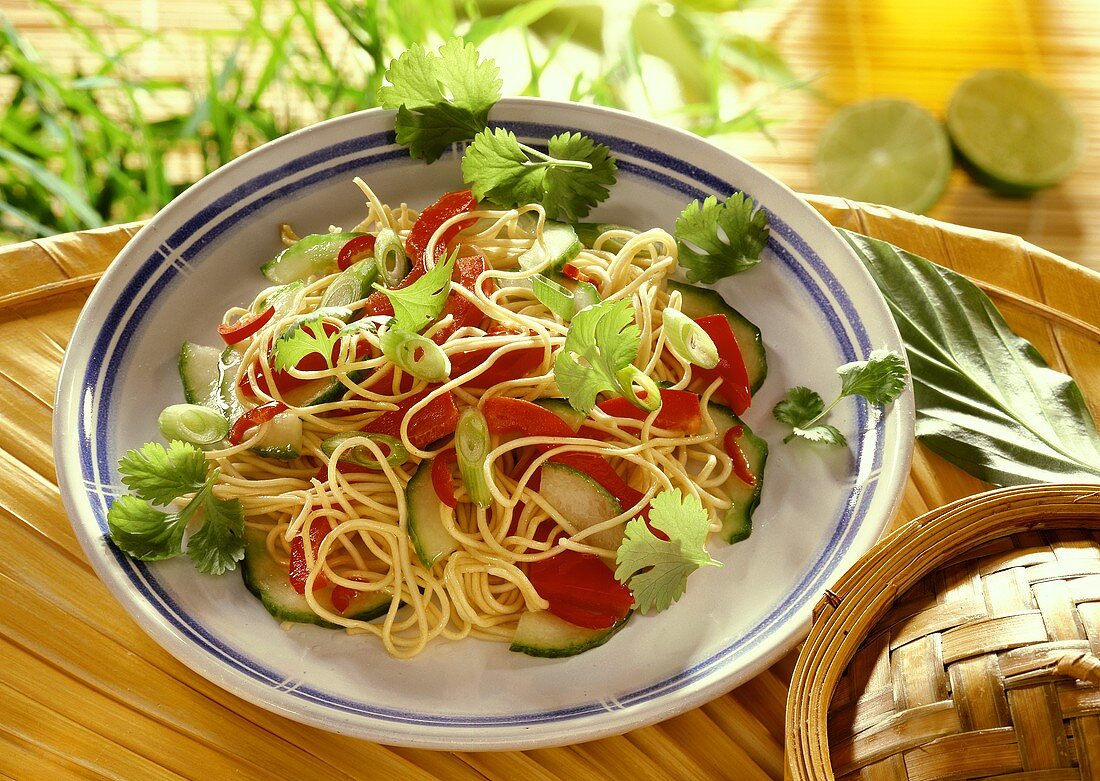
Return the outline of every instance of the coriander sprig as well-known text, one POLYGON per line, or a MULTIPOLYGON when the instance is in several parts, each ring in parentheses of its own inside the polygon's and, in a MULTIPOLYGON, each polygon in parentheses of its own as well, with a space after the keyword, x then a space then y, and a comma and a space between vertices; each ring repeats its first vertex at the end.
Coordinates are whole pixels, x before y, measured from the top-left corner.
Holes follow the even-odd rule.
POLYGON ((836 369, 842 380, 841 391, 827 407, 819 394, 803 385, 788 390, 786 399, 778 403, 773 410, 773 416, 778 420, 791 426, 793 430, 783 441, 788 442, 797 437, 813 442, 842 446, 847 440, 836 427, 819 422, 843 399, 858 394, 874 405, 891 403, 905 388, 908 370, 901 355, 890 350, 874 350, 866 360, 847 363, 836 369))
POLYGON ((120 497, 113 502, 107 514, 108 528, 112 541, 127 554, 140 560, 160 560, 174 557, 183 553, 183 538, 189 526, 196 527, 188 540, 187 553, 199 571, 213 575, 233 570, 244 555, 244 509, 237 499, 223 500, 214 496, 213 487, 217 480, 218 468, 208 472, 208 463, 202 451, 189 443, 175 440, 166 448, 152 441, 136 450, 131 450, 120 460, 119 467, 123 482, 134 493, 120 497), (179 510, 168 512, 153 505, 167 506, 188 494, 194 494, 179 510))
POLYGON ((705 548, 710 519, 698 498, 694 495, 682 496, 679 488, 660 492, 652 498, 649 525, 641 517, 631 520, 626 526, 624 539, 617 550, 615 577, 632 589, 638 611, 644 613, 652 609, 663 611, 684 594, 688 576, 703 566, 722 566, 721 562, 712 558, 705 548), (664 533, 667 539, 656 537, 650 526, 664 533))

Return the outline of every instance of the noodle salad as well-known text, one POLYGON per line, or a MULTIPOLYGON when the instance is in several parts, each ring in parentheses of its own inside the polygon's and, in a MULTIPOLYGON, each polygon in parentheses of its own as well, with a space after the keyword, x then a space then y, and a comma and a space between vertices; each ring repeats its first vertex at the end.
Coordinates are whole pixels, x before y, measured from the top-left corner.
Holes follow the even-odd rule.
MULTIPOLYGON (((568 656, 603 644, 635 614, 666 610, 682 596, 693 571, 721 564, 707 551, 707 541, 738 542, 750 536, 769 447, 740 419, 768 372, 760 331, 705 285, 755 267, 768 240, 767 214, 743 193, 691 202, 677 218, 674 233, 583 221, 616 181, 616 165, 609 149, 578 133, 563 132, 532 148, 486 118, 500 91, 497 68, 457 38, 433 53, 414 46, 391 64, 380 98, 395 114, 396 141, 430 164, 456 142, 468 142, 459 161, 467 189, 445 193, 423 210, 387 205, 358 177, 367 212, 357 225, 299 237, 290 224, 280 228, 285 249, 260 268, 268 283, 248 304, 227 310, 216 328, 223 346, 183 344, 178 362, 186 403, 166 407, 157 421, 168 446, 150 442, 122 457, 118 469, 130 493, 113 500, 107 515, 111 541, 134 558, 157 561, 186 553, 201 573, 219 574, 240 568, 246 585, 276 619, 374 635, 392 657, 413 658, 437 638, 495 640, 533 656, 568 656)), ((857 394, 885 404, 904 388, 904 362, 892 352, 840 368, 842 393, 828 406, 808 388, 793 388, 772 413, 800 439, 843 445, 841 432, 822 421, 842 396, 857 394)))

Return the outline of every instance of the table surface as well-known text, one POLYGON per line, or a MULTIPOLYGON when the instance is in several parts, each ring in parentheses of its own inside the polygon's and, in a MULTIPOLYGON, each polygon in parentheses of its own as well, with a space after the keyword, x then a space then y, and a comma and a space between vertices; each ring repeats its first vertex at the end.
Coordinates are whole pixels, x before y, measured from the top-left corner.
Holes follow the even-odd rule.
MULTIPOLYGON (((60 501, 52 455, 51 413, 60 362, 80 310, 101 272, 138 227, 132 224, 0 249, 0 505, 0 710, 0 772, 15 777, 60 778, 102 776, 128 779, 174 777, 355 778, 370 768, 374 777, 401 779, 573 779, 706 778, 779 779, 783 777, 784 705, 794 659, 793 653, 742 687, 686 714, 620 736, 559 748, 497 753, 442 752, 386 747, 309 728, 234 697, 185 667, 144 634, 98 580, 78 544, 60 501)), ((878 236, 938 261, 982 282, 1018 333, 1032 341, 1052 365, 1077 377, 1095 415, 1100 412, 1100 276, 1010 236, 970 231, 887 209, 815 198, 811 202, 835 224, 878 236)), ((918 447, 896 523, 987 487, 918 447)))

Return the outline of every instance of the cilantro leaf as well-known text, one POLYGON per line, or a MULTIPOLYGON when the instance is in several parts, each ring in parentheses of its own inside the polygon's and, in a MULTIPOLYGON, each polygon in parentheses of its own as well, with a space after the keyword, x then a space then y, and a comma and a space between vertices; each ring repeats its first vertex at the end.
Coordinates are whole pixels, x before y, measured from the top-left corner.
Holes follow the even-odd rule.
POLYGON ((696 200, 687 206, 675 222, 675 234, 679 251, 679 263, 686 271, 688 281, 710 284, 722 278, 747 270, 758 263, 769 234, 767 213, 741 192, 737 192, 721 203, 712 195, 701 204, 696 200))
POLYGON ((618 375, 635 359, 640 343, 640 329, 633 323, 633 308, 628 300, 602 302, 586 308, 574 316, 564 344, 554 361, 554 376, 559 388, 574 409, 586 413, 591 411, 600 392, 608 391, 622 392, 622 383, 618 375))
POLYGON ((219 469, 212 470, 207 476, 207 461, 203 452, 190 443, 174 440, 166 448, 151 441, 138 450, 131 450, 121 459, 119 467, 124 481, 135 494, 122 496, 112 502, 107 514, 108 530, 112 541, 128 555, 141 560, 161 560, 182 554, 184 534, 195 519, 202 519, 188 541, 187 552, 201 572, 217 574, 233 568, 243 556, 244 511, 239 501, 218 499, 212 493, 219 469), (189 493, 195 494, 178 512, 167 512, 153 507, 151 503, 167 504, 189 493))
POLYGON ((666 534, 669 540, 661 540, 650 529, 642 517, 635 518, 626 525, 624 540, 617 551, 615 577, 630 586, 639 612, 665 610, 685 592, 687 577, 702 566, 723 566, 704 549, 709 530, 709 517, 698 498, 692 495, 683 498, 679 489, 659 492, 651 502, 650 525, 666 534))
POLYGON ((875 404, 888 404, 904 391, 908 374, 904 359, 897 352, 886 350, 875 350, 864 360, 844 364, 836 370, 842 379, 842 387, 837 397, 827 406, 816 392, 800 386, 789 389, 785 400, 779 402, 773 409, 773 416, 778 420, 791 426, 793 432, 783 440, 787 442, 797 437, 812 442, 833 445, 845 445, 846 440, 839 430, 832 426, 819 423, 840 400, 856 394, 875 404))
POLYGON ((143 560, 157 560, 171 558, 181 553, 183 536, 186 526, 186 518, 159 510, 136 496, 124 495, 113 502, 107 513, 108 528, 112 540, 119 548, 132 557, 143 560))
POLYGON ((119 470, 124 484, 140 498, 161 505, 165 505, 185 494, 199 491, 207 480, 207 461, 202 451, 190 444, 178 440, 170 443, 167 449, 155 442, 147 443, 137 450, 129 450, 119 462, 119 470))
POLYGON ((819 394, 808 388, 801 386, 797 386, 787 390, 787 398, 777 404, 773 410, 773 415, 781 422, 786 423, 794 427, 804 426, 814 420, 824 412, 825 404, 819 394))
POLYGON ((904 390, 908 373, 904 359, 897 352, 885 350, 875 350, 869 355, 867 360, 852 362, 841 366, 836 370, 842 379, 841 396, 860 395, 875 404, 885 404, 891 402, 904 390))
POLYGON ((202 506, 204 519, 203 525, 188 539, 187 553, 200 572, 218 575, 235 568, 235 563, 244 557, 244 510, 238 499, 226 500, 218 499, 211 494, 207 494, 202 506))
POLYGON ((322 317, 318 316, 299 324, 280 335, 273 347, 273 358, 274 368, 278 371, 284 371, 295 366, 306 356, 315 353, 322 355, 327 367, 332 369, 332 357, 333 349, 342 334, 338 331, 331 334, 326 330, 322 317))
POLYGON ((374 288, 388 297, 395 313, 395 322, 393 327, 413 333, 418 333, 440 315, 451 289, 451 276, 458 253, 457 249, 448 256, 439 261, 434 267, 414 282, 406 287, 398 289, 389 289, 375 282, 374 288))
POLYGON ((578 133, 562 133, 549 138, 547 154, 520 143, 512 132, 498 128, 478 133, 462 158, 463 177, 478 199, 487 199, 507 208, 533 202, 539 203, 545 208, 550 219, 573 222, 585 217, 594 206, 608 197, 610 186, 616 182, 616 165, 609 149, 578 133))
POLYGON ((409 147, 411 156, 433 162, 453 143, 469 140, 486 127, 489 110, 500 99, 502 83, 497 66, 491 59, 481 62, 476 45, 464 43, 460 38, 450 38, 434 54, 416 43, 391 62, 385 76, 388 83, 379 89, 378 98, 383 107, 397 109, 396 138, 398 143, 409 147))

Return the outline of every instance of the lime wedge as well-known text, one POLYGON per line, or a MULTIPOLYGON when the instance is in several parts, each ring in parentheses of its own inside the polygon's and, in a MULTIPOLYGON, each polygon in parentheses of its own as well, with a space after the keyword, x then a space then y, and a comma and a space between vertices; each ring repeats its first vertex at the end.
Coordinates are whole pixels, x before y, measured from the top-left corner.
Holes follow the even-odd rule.
POLYGON ((819 186, 824 193, 893 206, 910 212, 925 212, 938 200, 946 187, 953 164, 949 141, 939 121, 922 107, 907 101, 892 99, 875 99, 846 106, 837 113, 825 128, 819 141, 815 162, 815 171, 819 186))
POLYGON ((1023 194, 1058 183, 1071 171, 1081 154, 1084 144, 1084 133, 1079 119, 1068 101, 1059 92, 1023 73, 1011 70, 988 69, 977 72, 959 84, 950 100, 947 111, 947 128, 956 148, 980 180, 997 190, 1011 194, 1023 194))

